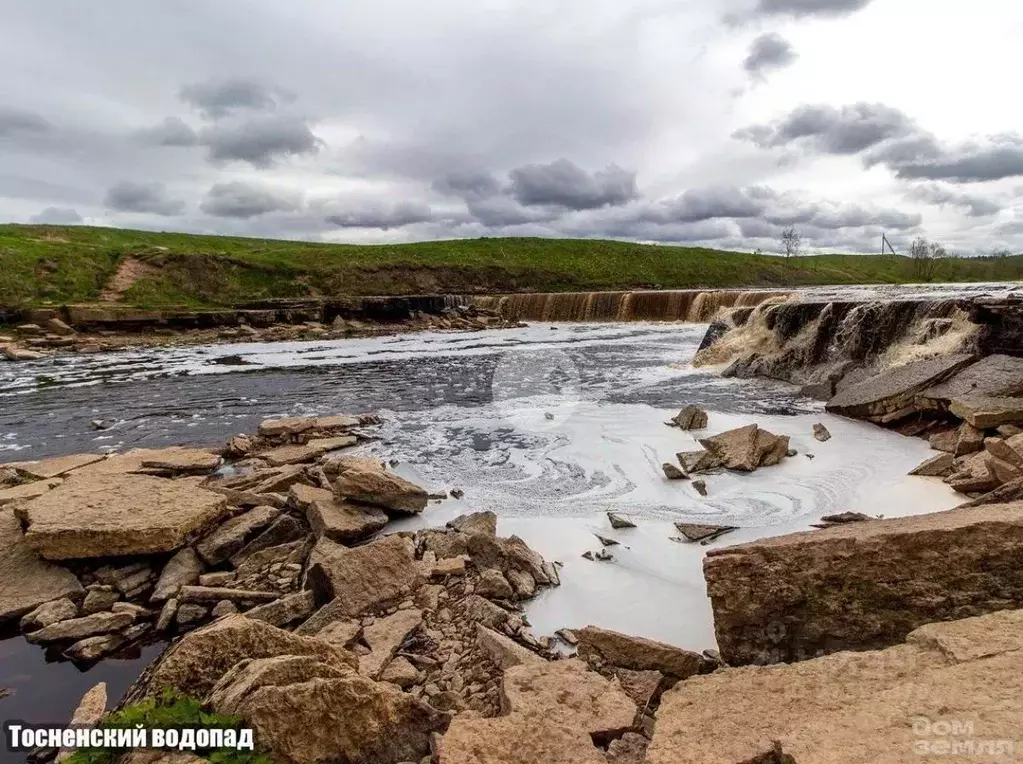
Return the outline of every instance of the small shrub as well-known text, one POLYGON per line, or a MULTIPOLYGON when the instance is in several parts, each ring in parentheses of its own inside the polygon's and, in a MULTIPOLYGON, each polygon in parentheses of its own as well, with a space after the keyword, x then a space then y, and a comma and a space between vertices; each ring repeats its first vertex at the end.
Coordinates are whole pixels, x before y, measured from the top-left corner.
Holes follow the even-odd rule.
MULTIPOLYGON (((205 712, 200 701, 171 690, 166 690, 162 695, 144 700, 107 715, 98 725, 102 728, 134 728, 140 725, 146 728, 180 729, 185 728, 237 728, 242 726, 242 719, 205 712)), ((217 764, 273 764, 265 754, 252 751, 240 751, 233 749, 197 750, 195 754, 217 764)), ((80 749, 66 760, 66 764, 115 764, 125 751, 97 749, 80 749)))

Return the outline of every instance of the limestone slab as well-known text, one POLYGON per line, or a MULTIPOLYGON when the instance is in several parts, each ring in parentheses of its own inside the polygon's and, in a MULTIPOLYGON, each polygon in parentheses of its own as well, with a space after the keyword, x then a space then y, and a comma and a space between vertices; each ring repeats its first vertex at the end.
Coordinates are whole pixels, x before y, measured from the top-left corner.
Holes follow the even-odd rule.
POLYGON ((42 557, 53 560, 76 559, 171 552, 183 546, 188 538, 214 522, 225 512, 226 497, 199 487, 198 478, 171 480, 148 476, 123 474, 116 477, 84 474, 71 476, 60 486, 27 504, 24 509, 30 525, 25 540, 42 557))
POLYGON ((84 590, 77 578, 69 571, 62 567, 39 559, 26 542, 20 524, 10 511, 0 510, 0 623, 22 616, 49 602, 67 597, 81 599, 84 595, 84 590))
POLYGON ((886 520, 873 520, 773 538, 708 552, 703 566, 714 613, 716 637, 722 656, 729 665, 802 660, 841 650, 877 648, 899 643, 909 632, 926 623, 994 612, 1023 601, 1023 501, 886 520))

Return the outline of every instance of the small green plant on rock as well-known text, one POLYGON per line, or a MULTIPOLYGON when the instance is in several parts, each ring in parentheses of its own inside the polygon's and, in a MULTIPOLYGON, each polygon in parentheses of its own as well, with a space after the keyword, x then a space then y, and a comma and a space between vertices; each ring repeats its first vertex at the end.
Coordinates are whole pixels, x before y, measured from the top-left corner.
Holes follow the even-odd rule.
MULTIPOLYGON (((166 690, 159 696, 146 699, 109 714, 98 724, 102 728, 135 728, 139 726, 146 728, 178 729, 189 728, 239 728, 243 725, 242 719, 203 711, 201 701, 173 690, 166 690)), ((241 751, 227 748, 216 750, 198 750, 193 753, 215 764, 272 764, 272 760, 264 754, 253 751, 241 751)), ((115 764, 127 752, 101 749, 80 749, 66 760, 66 764, 115 764)))

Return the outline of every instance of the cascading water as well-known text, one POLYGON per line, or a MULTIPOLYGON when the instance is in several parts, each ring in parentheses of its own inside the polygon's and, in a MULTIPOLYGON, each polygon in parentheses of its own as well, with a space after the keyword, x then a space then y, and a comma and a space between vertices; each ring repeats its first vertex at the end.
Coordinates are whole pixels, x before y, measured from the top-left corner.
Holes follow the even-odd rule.
POLYGON ((789 298, 789 293, 767 291, 727 290, 704 291, 694 290, 650 290, 648 291, 535 293, 477 297, 472 300, 477 307, 497 311, 509 320, 586 322, 627 321, 678 321, 694 323, 705 323, 715 318, 723 308, 754 307, 766 301, 789 298))

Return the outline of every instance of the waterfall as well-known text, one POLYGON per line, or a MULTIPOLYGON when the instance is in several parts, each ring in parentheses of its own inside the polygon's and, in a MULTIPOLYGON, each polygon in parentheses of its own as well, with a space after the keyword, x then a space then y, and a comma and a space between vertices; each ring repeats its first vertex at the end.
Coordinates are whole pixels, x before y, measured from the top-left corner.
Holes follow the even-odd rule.
POLYGON ((711 321, 724 309, 735 307, 755 307, 765 302, 789 299, 789 293, 753 290, 716 290, 710 291, 688 290, 644 290, 640 291, 599 292, 531 293, 473 297, 473 304, 481 308, 500 312, 506 319, 520 321, 582 322, 674 321, 704 323, 711 321))

